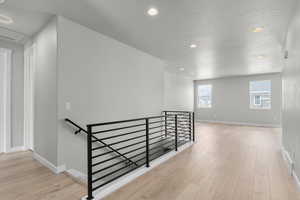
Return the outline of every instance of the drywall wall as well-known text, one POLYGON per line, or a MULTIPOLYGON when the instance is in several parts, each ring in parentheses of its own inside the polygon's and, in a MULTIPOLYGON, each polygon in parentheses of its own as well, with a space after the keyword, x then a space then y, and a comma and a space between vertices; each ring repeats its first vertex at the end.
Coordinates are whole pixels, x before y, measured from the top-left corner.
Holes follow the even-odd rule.
POLYGON ((58 145, 59 165, 66 164, 68 169, 74 169, 85 173, 86 163, 86 140, 85 135, 79 135, 75 136, 68 126, 62 120, 67 117, 82 125, 90 123, 141 117, 145 115, 155 115, 160 114, 163 109, 164 69, 164 62, 156 58, 89 29, 59 16, 58 21, 59 45, 58 74, 58 112, 59 128, 58 132, 59 136, 58 145))
POLYGON ((34 98, 34 148, 35 152, 41 156, 46 159, 54 165, 58 164, 57 163, 57 38, 56 17, 32 40, 36 45, 37 50, 36 61, 35 77, 34 98))
POLYGON ((0 48, 6 48, 12 50, 12 71, 11 100, 11 125, 12 123, 11 132, 11 147, 19 147, 23 146, 24 141, 23 124, 24 119, 23 115, 24 111, 24 102, 23 104, 24 96, 24 57, 23 53, 24 49, 22 45, 16 43, 0 40, 0 48))
POLYGON ((185 77, 180 75, 167 72, 165 72, 164 75, 164 106, 165 110, 176 110, 193 111, 194 109, 194 86, 193 81, 191 78, 185 77))
POLYGON ((300 125, 299 121, 300 117, 300 58, 300 4, 298 4, 297 11, 295 16, 292 21, 288 32, 286 48, 289 53, 288 59, 286 59, 285 65, 282 73, 283 83, 283 117, 282 121, 283 131, 283 143, 284 147, 288 152, 295 165, 294 165, 298 178, 300 175, 300 133, 299 135, 300 125))
POLYGON ((232 77, 208 80, 195 81, 195 112, 197 120, 206 121, 213 121, 234 123, 263 125, 280 126, 281 122, 281 75, 277 73, 278 74, 271 74, 251 76, 232 77), (269 110, 255 110, 249 108, 249 82, 254 80, 271 80, 272 84, 272 108, 269 110), (212 108, 198 108, 197 103, 197 98, 198 94, 197 87, 202 84, 212 84, 212 108))

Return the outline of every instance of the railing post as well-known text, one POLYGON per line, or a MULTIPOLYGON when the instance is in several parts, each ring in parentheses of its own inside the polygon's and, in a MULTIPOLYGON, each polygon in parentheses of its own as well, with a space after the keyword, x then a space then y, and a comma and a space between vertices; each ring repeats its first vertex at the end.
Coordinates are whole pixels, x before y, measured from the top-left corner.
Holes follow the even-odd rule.
POLYGON ((167 113, 168 112, 164 111, 165 119, 165 137, 167 137, 167 113))
POLYGON ((193 123, 192 121, 193 125, 193 142, 195 142, 195 114, 193 111, 193 118, 192 116, 193 123))
POLYGON ((177 125, 178 127, 177 120, 177 115, 175 115, 175 151, 178 151, 178 136, 177 125))
POLYGON ((149 120, 150 119, 146 118, 146 167, 150 167, 149 160, 149 120))
POLYGON ((189 140, 192 141, 192 120, 191 111, 189 114, 189 140))
POLYGON ((92 183, 92 126, 88 125, 87 128, 87 134, 88 132, 87 139, 87 160, 88 164, 87 168, 88 174, 88 193, 87 200, 91 200, 94 199, 92 192, 93 192, 92 183))

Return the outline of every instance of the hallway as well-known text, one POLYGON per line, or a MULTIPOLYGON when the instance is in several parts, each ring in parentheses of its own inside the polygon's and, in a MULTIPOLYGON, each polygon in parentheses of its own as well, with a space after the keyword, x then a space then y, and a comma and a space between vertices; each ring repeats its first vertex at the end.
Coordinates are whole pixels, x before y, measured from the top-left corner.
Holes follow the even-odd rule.
POLYGON ((274 128, 251 127, 213 124, 198 124, 197 129, 197 143, 191 148, 186 150, 177 156, 141 177, 109 196, 104 200, 139 200, 143 199, 160 200, 172 199, 181 200, 194 200, 198 199, 209 200, 296 200, 300 198, 297 186, 293 179, 288 173, 285 162, 282 157, 280 146, 280 129, 274 128))

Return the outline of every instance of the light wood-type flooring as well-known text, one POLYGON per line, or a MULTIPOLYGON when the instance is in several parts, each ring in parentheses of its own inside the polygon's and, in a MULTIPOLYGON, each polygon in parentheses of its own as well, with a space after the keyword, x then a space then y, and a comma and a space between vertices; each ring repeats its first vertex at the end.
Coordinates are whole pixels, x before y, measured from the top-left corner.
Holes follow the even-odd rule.
MULTIPOLYGON (((142 176, 105 198, 105 200, 300 200, 300 194, 296 184, 289 174, 281 154, 280 137, 280 129, 270 128, 253 127, 203 123, 197 125, 197 141, 193 146, 142 176)), ((33 159, 31 152, 19 152, 21 153, 0 154, 0 200, 78 200, 86 194, 85 186, 64 174, 56 175, 33 159)))

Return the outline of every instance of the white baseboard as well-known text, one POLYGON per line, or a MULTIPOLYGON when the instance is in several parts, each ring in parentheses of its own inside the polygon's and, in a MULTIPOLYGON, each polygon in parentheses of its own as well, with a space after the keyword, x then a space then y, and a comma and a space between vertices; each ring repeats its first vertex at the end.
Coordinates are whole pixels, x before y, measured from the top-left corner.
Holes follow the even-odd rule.
POLYGON ((33 158, 49 169, 56 174, 58 174, 64 172, 66 170, 66 166, 64 165, 59 166, 57 167, 49 161, 37 153, 35 151, 33 154, 33 158))
POLYGON ((84 183, 87 183, 87 175, 77 170, 73 169, 70 169, 66 171, 69 175, 80 181, 84 183))
POLYGON ((17 147, 13 147, 8 150, 7 153, 11 153, 23 151, 27 150, 24 146, 21 146, 17 147))
MULTIPOLYGON (((165 162, 179 153, 184 150, 190 147, 194 143, 189 143, 179 147, 177 152, 173 151, 164 155, 157 159, 152 161, 149 168, 143 167, 139 168, 115 181, 100 189, 93 193, 95 200, 100 200, 115 191, 127 184, 137 178, 148 172, 154 168, 165 162)), ((82 200, 86 200, 86 196, 82 198, 82 200)))
POLYGON ((288 151, 283 147, 282 148, 282 155, 284 160, 285 160, 288 167, 289 173, 294 179, 297 185, 299 190, 300 190, 300 181, 294 169, 294 162, 291 157, 288 151))
POLYGON ((216 123, 223 124, 234 125, 247 126, 262 127, 279 128, 281 127, 281 125, 271 124, 260 124, 254 123, 238 122, 233 122, 225 121, 209 120, 196 120, 196 122, 205 123, 216 123))

